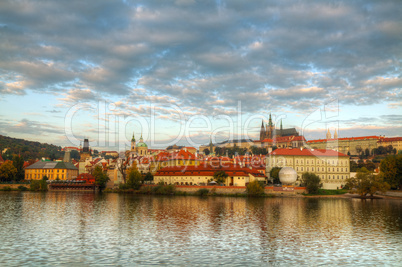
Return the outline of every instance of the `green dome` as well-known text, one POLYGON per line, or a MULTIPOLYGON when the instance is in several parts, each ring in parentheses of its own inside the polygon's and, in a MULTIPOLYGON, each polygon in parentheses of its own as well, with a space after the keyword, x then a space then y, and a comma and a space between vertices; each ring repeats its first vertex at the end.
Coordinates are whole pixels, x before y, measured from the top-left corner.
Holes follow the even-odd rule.
POLYGON ((147 146, 144 142, 140 142, 136 144, 136 147, 147 147, 147 146))

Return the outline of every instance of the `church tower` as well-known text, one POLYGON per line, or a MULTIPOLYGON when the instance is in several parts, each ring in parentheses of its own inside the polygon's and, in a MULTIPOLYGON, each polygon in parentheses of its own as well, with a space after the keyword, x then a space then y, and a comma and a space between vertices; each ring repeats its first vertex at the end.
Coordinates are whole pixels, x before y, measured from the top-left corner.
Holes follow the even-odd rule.
POLYGON ((338 139, 338 135, 336 130, 335 128, 334 139, 338 139))
POLYGON ((264 121, 262 119, 262 123, 260 133, 260 140, 261 140, 265 139, 266 135, 266 133, 264 125, 264 121))
POLYGON ((274 133, 275 127, 272 121, 271 114, 269 115, 268 130, 267 138, 272 139, 273 139, 275 134, 274 133))
POLYGON ((131 151, 134 152, 135 150, 136 145, 136 141, 134 135, 134 131, 133 134, 131 141, 131 151))
POLYGON ((331 134, 329 128, 326 135, 326 139, 331 139, 331 134))

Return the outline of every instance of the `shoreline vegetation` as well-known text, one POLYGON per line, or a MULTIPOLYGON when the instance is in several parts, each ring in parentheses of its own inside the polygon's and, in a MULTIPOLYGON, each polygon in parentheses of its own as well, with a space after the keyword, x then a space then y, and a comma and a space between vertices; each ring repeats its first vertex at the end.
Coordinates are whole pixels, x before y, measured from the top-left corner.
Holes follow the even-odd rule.
MULTIPOLYGON (((174 185, 157 185, 155 186, 142 186, 138 189, 123 189, 119 188, 111 189, 109 188, 104 190, 103 193, 139 194, 140 195, 154 195, 177 196, 200 196, 205 197, 209 196, 230 197, 252 197, 263 198, 288 197, 292 198, 296 197, 307 198, 347 198, 370 199, 402 199, 402 197, 394 196, 381 195, 367 196, 363 197, 355 194, 351 194, 350 190, 344 189, 331 190, 327 189, 319 189, 317 194, 298 193, 292 194, 277 192, 279 193, 269 193, 267 194, 262 191, 252 192, 246 189, 243 193, 221 193, 217 192, 216 188, 209 189, 205 188, 200 188, 199 190, 192 192, 178 190, 174 185)), ((16 189, 9 186, 0 187, 0 191, 11 191, 20 192, 24 191, 39 192, 46 192, 49 190, 42 184, 39 183, 29 187, 20 184, 16 189)), ((81 192, 74 190, 70 192, 81 192)))

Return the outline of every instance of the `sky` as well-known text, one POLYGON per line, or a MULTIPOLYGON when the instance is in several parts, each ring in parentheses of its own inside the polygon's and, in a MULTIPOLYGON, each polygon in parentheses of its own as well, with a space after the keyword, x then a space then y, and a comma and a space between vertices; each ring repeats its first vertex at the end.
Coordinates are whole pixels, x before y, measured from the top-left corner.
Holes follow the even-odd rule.
POLYGON ((195 146, 223 140, 243 138, 258 139, 262 120, 267 121, 270 114, 277 128, 282 120, 284 128, 294 127, 309 140, 325 138, 327 129, 341 137, 373 135, 402 136, 402 6, 400 1, 242 1, 205 0, 115 1, 98 0, 90 1, 4 1, 0 1, 0 134, 13 137, 65 146, 78 146, 84 138, 89 138, 91 147, 103 150, 124 150, 134 133, 137 143, 141 135, 150 148, 163 148, 173 144, 195 146))

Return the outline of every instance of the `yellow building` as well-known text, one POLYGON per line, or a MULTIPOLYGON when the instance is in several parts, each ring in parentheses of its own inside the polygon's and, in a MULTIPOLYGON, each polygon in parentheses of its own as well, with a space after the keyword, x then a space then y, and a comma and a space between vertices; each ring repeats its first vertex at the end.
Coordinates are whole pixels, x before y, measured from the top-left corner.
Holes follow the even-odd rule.
POLYGON ((25 180, 41 180, 45 176, 50 180, 70 180, 75 179, 78 175, 78 170, 72 163, 60 162, 54 162, 44 161, 46 162, 39 161, 25 168, 25 180))
POLYGON ((376 136, 365 136, 361 137, 340 138, 328 139, 323 139, 306 141, 310 148, 315 149, 321 149, 334 150, 346 154, 354 155, 358 155, 362 152, 364 153, 366 149, 370 149, 369 150, 371 154, 372 149, 377 148, 377 143, 380 137, 376 136))
POLYGON ((384 146, 382 147, 386 147, 391 146, 397 150, 397 154, 400 151, 402 151, 402 137, 392 137, 390 138, 382 137, 378 140, 377 145, 377 147, 384 146))
POLYGON ((297 172, 298 178, 296 184, 299 185, 303 172, 310 172, 316 174, 321 179, 324 189, 333 189, 340 188, 346 184, 346 179, 350 178, 350 165, 349 156, 346 155, 333 150, 313 149, 276 149, 268 155, 266 164, 267 168, 267 172, 268 174, 273 167, 291 167, 297 172))

